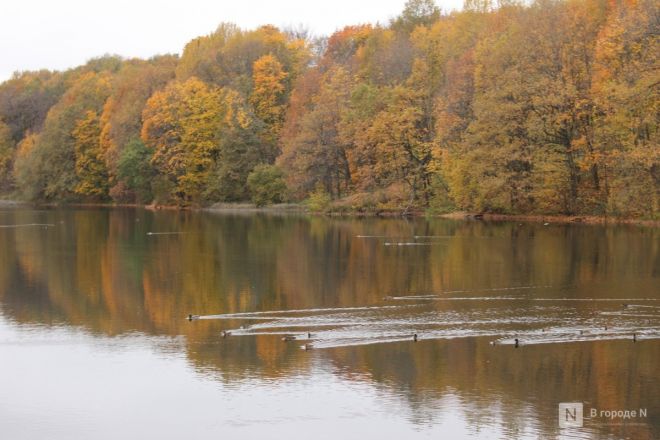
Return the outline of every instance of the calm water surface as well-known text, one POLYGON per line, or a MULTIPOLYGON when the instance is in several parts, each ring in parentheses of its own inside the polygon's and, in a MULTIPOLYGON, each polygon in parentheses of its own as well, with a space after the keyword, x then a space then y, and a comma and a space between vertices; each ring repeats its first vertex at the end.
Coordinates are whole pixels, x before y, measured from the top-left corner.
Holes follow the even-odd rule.
POLYGON ((324 439, 511 438, 660 439, 660 229, 626 226, 608 227, 413 220, 342 219, 166 212, 120 209, 38 210, 0 210, 0 437, 5 439, 228 438, 324 439), (558 428, 559 402, 583 402, 584 412, 645 409, 647 416, 628 420, 585 417, 583 428, 558 428))

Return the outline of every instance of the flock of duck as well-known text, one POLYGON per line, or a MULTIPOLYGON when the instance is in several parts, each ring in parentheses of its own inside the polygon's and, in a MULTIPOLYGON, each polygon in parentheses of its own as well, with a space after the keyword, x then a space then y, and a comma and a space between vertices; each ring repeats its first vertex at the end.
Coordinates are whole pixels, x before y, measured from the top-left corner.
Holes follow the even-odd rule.
MULTIPOLYGON (((232 330, 221 330, 220 337, 225 338, 232 336, 280 335, 281 342, 305 341, 299 348, 305 350, 386 342, 418 341, 424 339, 432 339, 477 336, 507 336, 491 340, 490 345, 511 345, 516 348, 529 344, 575 342, 595 340, 626 339, 636 342, 641 338, 648 339, 660 337, 660 333, 655 326, 644 327, 616 324, 612 327, 608 324, 599 327, 596 322, 582 322, 586 329, 554 325, 547 321, 545 327, 517 332, 470 327, 467 323, 485 326, 490 324, 465 312, 456 317, 438 314, 432 322, 424 321, 422 314, 402 316, 403 310, 410 310, 412 306, 326 309, 317 309, 245 313, 205 316, 189 314, 186 320, 193 321, 201 319, 258 320, 252 325, 243 325, 232 330), (373 314, 387 309, 389 313, 393 307, 398 315, 394 317, 373 314), (406 333, 404 327, 425 326, 426 330, 406 333), (318 328, 318 332, 304 331, 290 331, 305 326, 318 328), (372 313, 367 317, 364 313, 372 313)), ((655 312, 660 306, 631 305, 624 303, 622 309, 637 310, 646 307, 655 312)), ((650 315, 656 319, 660 316, 650 315)), ((647 318, 646 323, 653 322, 647 318)), ((616 312, 608 311, 601 314, 616 312)))

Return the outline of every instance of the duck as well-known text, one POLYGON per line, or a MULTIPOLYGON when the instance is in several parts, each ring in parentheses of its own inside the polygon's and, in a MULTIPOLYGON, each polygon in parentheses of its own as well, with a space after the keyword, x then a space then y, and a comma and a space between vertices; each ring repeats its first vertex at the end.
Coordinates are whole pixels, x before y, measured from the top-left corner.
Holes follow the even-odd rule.
POLYGON ((281 340, 285 342, 292 341, 296 339, 295 336, 292 336, 288 335, 281 338, 281 340))
POLYGON ((415 332, 415 334, 413 334, 413 342, 417 342, 418 340, 418 336, 415 332))
POLYGON ((633 333, 633 342, 636 342, 637 341, 636 337, 636 333, 633 333))
POLYGON ((307 338, 310 339, 311 339, 312 336, 311 333, 308 332, 307 334, 307 338))
POLYGON ((231 332, 227 331, 222 331, 221 334, 223 338, 227 338, 226 337, 231 335, 231 332))
POLYGON ((517 337, 515 340, 514 338, 515 344, 515 348, 518 348, 519 346, 519 340, 517 337))
POLYGON ((200 316, 199 315, 195 315, 189 314, 187 319, 190 321, 194 320, 199 319, 200 316))
POLYGON ((310 344, 305 344, 300 347, 303 350, 307 351, 312 349, 314 347, 310 344))

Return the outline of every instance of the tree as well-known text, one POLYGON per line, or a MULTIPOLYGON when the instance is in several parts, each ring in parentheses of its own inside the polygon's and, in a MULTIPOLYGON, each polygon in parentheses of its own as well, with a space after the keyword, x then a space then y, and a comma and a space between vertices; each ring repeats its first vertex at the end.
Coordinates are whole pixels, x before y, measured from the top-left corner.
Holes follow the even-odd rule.
MULTIPOLYGON (((463 10, 466 11, 481 13, 487 13, 493 10, 493 2, 490 0, 465 0, 463 4, 463 10)), ((498 3, 500 6, 507 5, 516 0, 499 0, 498 3)))
POLYGON ((343 112, 347 109, 351 80, 345 69, 338 67, 328 72, 320 78, 321 84, 318 94, 313 98, 313 109, 306 113, 300 123, 300 131, 283 147, 284 151, 280 161, 285 170, 297 177, 297 182, 292 182, 294 190, 306 194, 320 182, 324 185, 327 192, 336 197, 340 197, 348 191, 351 179, 347 156, 347 147, 340 138, 340 126, 343 112))
POLYGON ((250 198, 246 183, 248 175, 258 164, 271 162, 272 146, 263 142, 264 136, 264 124, 254 116, 246 102, 238 92, 230 89, 222 89, 222 119, 219 126, 220 146, 216 163, 207 183, 206 196, 209 200, 234 201, 242 201, 250 198))
POLYGON ((62 96, 66 90, 65 74, 42 70, 34 72, 23 72, 15 74, 10 80, 0 84, 0 118, 10 128, 12 140, 17 143, 23 139, 28 131, 37 132, 41 130, 49 110, 62 96))
POLYGON ((40 169, 43 164, 35 153, 35 146, 38 142, 38 135, 29 132, 28 131, 17 147, 14 165, 13 176, 20 193, 25 199, 32 200, 38 199, 42 190, 45 185, 45 173, 40 169))
POLYGON ((360 80, 378 85, 385 85, 390 86, 398 84, 406 80, 412 71, 413 50, 409 35, 378 27, 371 30, 357 48, 349 66, 360 80))
POLYGON ((590 110, 592 103, 588 92, 592 49, 600 17, 596 12, 584 13, 591 5, 580 6, 586 10, 571 10, 566 3, 547 5, 535 4, 529 8, 509 7, 497 12, 499 32, 492 32, 480 41, 475 50, 475 68, 474 96, 471 108, 474 115, 452 160, 454 167, 449 186, 464 208, 516 212, 532 211, 574 213, 581 211, 599 212, 602 205, 597 164, 585 165, 594 148, 590 110), (558 33, 553 30, 559 22, 568 32, 558 33))
POLYGON ((408 0, 405 5, 401 15, 392 21, 392 27, 410 33, 418 26, 427 26, 431 24, 440 17, 440 11, 439 9, 433 0, 408 0))
POLYGON ((607 13, 607 19, 599 34, 595 50, 595 64, 591 92, 594 97, 594 152, 589 158, 590 163, 596 164, 600 169, 606 194, 608 212, 617 215, 630 215, 638 217, 657 218, 660 208, 660 154, 658 134, 658 104, 660 96, 660 85, 657 74, 660 46, 657 34, 659 12, 657 2, 641 1, 632 3, 610 3, 607 13))
POLYGON ((262 206, 275 203, 282 203, 286 197, 286 185, 283 172, 276 166, 263 164, 255 167, 248 177, 247 182, 250 192, 252 200, 257 206, 262 206))
POLYGON ((268 54, 261 57, 254 63, 253 72, 253 89, 249 102, 253 106, 255 115, 263 121, 265 125, 266 138, 264 141, 272 146, 273 151, 267 160, 270 162, 274 161, 277 154, 276 149, 280 131, 283 123, 286 106, 286 95, 287 89, 286 82, 287 74, 284 70, 280 62, 272 55, 268 54))
POLYGON ((143 114, 142 139, 147 146, 153 149, 152 163, 158 172, 171 181, 173 190, 171 197, 173 201, 183 204, 197 203, 201 202, 204 188, 219 150, 218 127, 221 123, 221 98, 219 90, 208 86, 194 77, 183 83, 173 82, 162 91, 157 92, 147 101, 143 114))
POLYGON ((79 198, 80 194, 76 193, 79 181, 76 169, 75 139, 73 133, 78 123, 86 117, 88 110, 99 113, 111 90, 111 76, 107 73, 87 72, 77 77, 60 101, 51 108, 45 121, 43 130, 29 141, 34 143, 34 148, 24 149, 24 154, 29 155, 21 163, 29 166, 30 172, 20 171, 21 179, 17 180, 19 191, 31 199, 56 200, 69 200, 79 198))
POLYGON ((90 197, 101 200, 105 199, 108 194, 108 175, 100 144, 100 140, 101 130, 98 116, 96 112, 90 110, 85 114, 84 118, 77 122, 76 126, 72 132, 72 136, 74 140, 75 160, 75 169, 78 180, 75 192, 81 195, 90 197))
POLYGON ((419 201, 423 204, 428 203, 430 178, 430 171, 429 166, 432 159, 432 146, 431 141, 434 129, 432 120, 428 120, 423 104, 424 96, 410 87, 398 86, 392 90, 391 99, 383 109, 374 116, 371 124, 366 133, 365 140, 368 144, 372 144, 376 154, 375 172, 380 185, 387 187, 403 183, 408 189, 406 198, 397 202, 407 208, 419 201))
POLYGON ((14 143, 11 134, 10 127, 0 120, 0 193, 9 190, 12 186, 12 165, 14 158, 14 143))
POLYGON ((36 200, 76 200, 112 198, 118 200, 198 205, 216 201, 243 201, 252 197, 249 181, 267 187, 274 162, 285 174, 289 198, 302 201, 314 193, 322 199, 343 199, 336 206, 445 210, 612 215, 657 218, 660 207, 660 152, 658 146, 658 3, 653 1, 563 0, 555 1, 467 0, 462 11, 443 15, 432 0, 409 0, 400 16, 385 25, 351 25, 313 42, 305 31, 284 31, 269 25, 247 31, 226 23, 210 34, 188 42, 181 57, 165 56, 144 60, 105 56, 64 72, 22 72, 0 86, 0 186, 36 200))
POLYGON ((101 132, 100 141, 104 160, 107 168, 111 195, 117 201, 124 201, 133 199, 136 195, 125 192, 126 184, 117 178, 117 164, 123 150, 128 143, 134 139, 139 137, 142 123, 141 114, 147 99, 156 91, 164 87, 174 76, 174 69, 178 59, 173 56, 160 56, 146 61, 138 60, 128 60, 124 62, 115 76, 111 93, 104 105, 100 116, 101 132))
POLYGON ((271 55, 281 63, 283 71, 287 72, 289 81, 293 81, 306 67, 310 57, 309 44, 305 41, 292 34, 285 33, 273 26, 268 25, 249 31, 244 31, 232 24, 222 23, 213 34, 192 40, 185 48, 177 69, 177 79, 182 82, 192 77, 196 77, 208 84, 220 87, 229 87, 245 96, 251 96, 254 63, 261 57, 271 55))
POLYGON ((142 139, 147 146, 153 149, 152 163, 159 174, 169 179, 172 188, 171 201, 184 205, 220 200, 230 201, 243 200, 248 197, 246 182, 248 175, 256 165, 269 160, 268 146, 262 144, 262 127, 249 110, 244 99, 236 92, 228 88, 220 89, 205 84, 194 77, 183 83, 174 82, 152 96, 147 103, 143 115, 142 139))
POLYGON ((151 182, 157 174, 151 163, 153 150, 149 149, 140 139, 132 139, 125 147, 122 151, 117 166, 117 176, 127 187, 131 191, 135 194, 135 201, 139 203, 150 203, 153 199, 151 182))

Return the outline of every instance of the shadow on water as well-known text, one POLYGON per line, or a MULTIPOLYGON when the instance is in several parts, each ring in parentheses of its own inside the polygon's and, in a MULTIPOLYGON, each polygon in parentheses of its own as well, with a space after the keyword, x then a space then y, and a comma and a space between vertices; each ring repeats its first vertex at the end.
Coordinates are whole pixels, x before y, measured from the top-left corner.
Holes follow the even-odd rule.
POLYGON ((431 424, 446 411, 459 410, 465 414, 470 431, 477 433, 497 423, 509 437, 558 436, 556 403, 564 401, 587 401, 594 408, 621 409, 648 407, 650 417, 637 424, 594 426, 584 432, 586 437, 660 438, 660 388, 657 377, 660 337, 660 230, 648 228, 568 225, 547 227, 531 224, 411 220, 343 219, 106 209, 29 211, 18 209, 0 212, 0 256, 0 312, 12 326, 61 326, 81 329, 100 338, 139 334, 156 337, 183 338, 177 348, 200 373, 226 385, 252 379, 281 380, 311 373, 320 367, 349 382, 371 384, 382 390, 384 401, 402 401, 407 419, 416 426, 431 424), (21 225, 49 225, 45 227, 10 227, 21 225), (299 350, 307 344, 312 352, 299 350))

